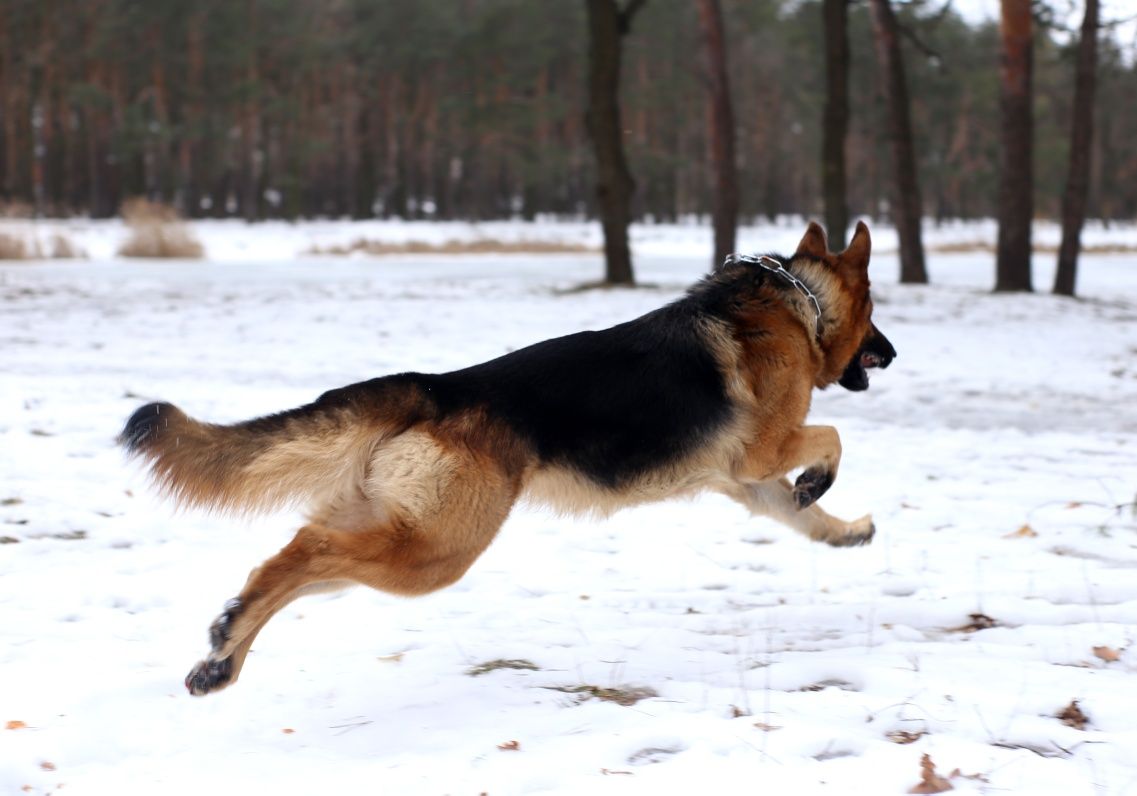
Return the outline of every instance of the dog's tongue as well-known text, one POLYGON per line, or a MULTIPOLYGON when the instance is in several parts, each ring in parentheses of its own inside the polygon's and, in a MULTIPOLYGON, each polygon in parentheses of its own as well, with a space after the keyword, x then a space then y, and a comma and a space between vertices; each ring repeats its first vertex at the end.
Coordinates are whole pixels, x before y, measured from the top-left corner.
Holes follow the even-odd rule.
POLYGON ((870 352, 863 352, 860 358, 860 366, 865 369, 877 368, 881 362, 880 356, 870 352))

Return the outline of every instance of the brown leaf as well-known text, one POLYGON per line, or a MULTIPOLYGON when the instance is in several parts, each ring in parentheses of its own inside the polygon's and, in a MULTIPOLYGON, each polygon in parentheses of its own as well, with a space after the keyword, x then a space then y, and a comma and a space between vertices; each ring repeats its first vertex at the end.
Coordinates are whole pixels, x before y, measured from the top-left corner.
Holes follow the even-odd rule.
POLYGON ((1004 538, 1030 538, 1037 537, 1039 534, 1028 524, 1023 524, 1017 531, 1004 535, 1004 538))
POLYGON ((929 754, 924 754, 921 759, 921 782, 909 789, 908 793, 919 794, 933 794, 943 792, 954 789, 950 782, 936 773, 935 766, 929 754))
POLYGON ((1065 509, 1073 509, 1081 507, 1083 504, 1079 501, 1071 501, 1066 504, 1065 509))
POLYGON ((282 728, 282 730, 281 730, 283 734, 294 734, 295 732, 296 731, 292 728, 282 728))
POLYGON ((1107 646, 1095 646, 1092 649, 1094 655, 1105 662, 1114 662, 1120 660, 1120 652, 1107 646))
POLYGON ((778 730, 782 728, 781 726, 769 724, 764 722, 755 722, 754 726, 759 729, 765 732, 769 732, 778 730))
POLYGON ((6 723, 5 729, 10 730, 16 730, 28 728, 25 722, 18 720, 11 720, 6 723))
POLYGON ((730 705, 730 714, 732 718, 738 718, 750 715, 749 711, 734 705, 730 705))
POLYGON ((913 743, 917 741, 928 733, 921 731, 915 732, 900 730, 897 730, 886 733, 886 737, 893 742, 901 745, 905 745, 913 743))
POLYGON ((516 740, 512 740, 498 744, 497 749, 504 751, 520 751, 520 743, 516 740))
POLYGON ((40 765, 41 769, 45 771, 55 771, 56 767, 54 763, 47 761, 43 761, 40 765))
POLYGON ((1063 723, 1078 730, 1084 730, 1089 721, 1089 717, 1079 708, 1077 700, 1072 700, 1070 704, 1059 713, 1056 717, 1060 719, 1063 723))

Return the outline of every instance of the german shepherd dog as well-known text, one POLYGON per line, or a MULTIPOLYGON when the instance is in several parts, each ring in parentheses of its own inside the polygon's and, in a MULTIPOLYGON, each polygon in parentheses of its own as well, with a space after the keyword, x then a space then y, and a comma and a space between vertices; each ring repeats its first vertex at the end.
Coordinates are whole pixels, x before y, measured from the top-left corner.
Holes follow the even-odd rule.
POLYGON ((873 324, 868 274, 870 236, 863 222, 844 253, 830 254, 822 227, 811 223, 793 256, 733 257, 670 305, 604 331, 586 331, 538 343, 477 366, 442 374, 402 373, 329 391, 307 406, 227 426, 198 422, 167 402, 145 405, 130 417, 118 440, 132 454, 146 458, 157 487, 183 505, 249 512, 290 504, 307 506, 309 519, 284 548, 257 568, 210 628, 211 651, 185 678, 190 694, 204 695, 235 683, 254 638, 272 616, 300 595, 361 584, 398 595, 422 595, 456 582, 489 545, 515 503, 522 496, 569 513, 606 515, 623 507, 710 490, 725 494, 756 514, 769 515, 816 541, 840 547, 869 543, 875 530, 869 515, 850 523, 827 514, 814 503, 834 482, 842 449, 833 427, 804 425, 814 389, 837 383, 853 391, 868 388, 867 368, 886 367, 897 353, 873 324), (785 475, 803 469, 792 485, 785 475))

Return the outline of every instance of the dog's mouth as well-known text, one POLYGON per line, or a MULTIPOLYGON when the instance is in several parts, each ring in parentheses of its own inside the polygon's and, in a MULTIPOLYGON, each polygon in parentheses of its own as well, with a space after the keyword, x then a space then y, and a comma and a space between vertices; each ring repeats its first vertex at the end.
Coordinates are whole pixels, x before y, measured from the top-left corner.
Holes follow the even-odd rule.
POLYGON ((838 383, 843 387, 851 391, 863 391, 869 387, 869 376, 867 368, 877 365, 868 366, 863 363, 872 355, 863 354, 860 356, 854 357, 845 370, 838 383))
POLYGON ((851 391, 863 391, 869 387, 869 370, 876 368, 887 368, 897 353, 889 341, 874 328, 873 333, 862 345, 850 362, 838 382, 843 387, 851 391))

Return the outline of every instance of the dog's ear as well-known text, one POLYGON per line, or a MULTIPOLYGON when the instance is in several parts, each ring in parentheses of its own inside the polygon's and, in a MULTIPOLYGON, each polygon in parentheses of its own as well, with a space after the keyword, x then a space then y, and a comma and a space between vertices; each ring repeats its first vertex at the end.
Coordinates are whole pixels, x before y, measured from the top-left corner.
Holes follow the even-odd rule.
POLYGON ((828 253, 828 247, 826 235, 823 228, 817 222, 810 222, 806 232, 798 246, 794 256, 804 255, 819 259, 824 259, 828 253))
POLYGON ((871 241, 867 225, 862 221, 858 221, 853 238, 846 249, 839 255, 842 265, 858 270, 866 270, 868 265, 871 251, 871 241))

